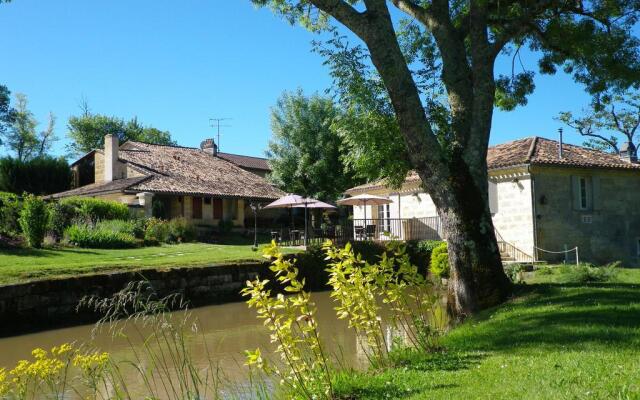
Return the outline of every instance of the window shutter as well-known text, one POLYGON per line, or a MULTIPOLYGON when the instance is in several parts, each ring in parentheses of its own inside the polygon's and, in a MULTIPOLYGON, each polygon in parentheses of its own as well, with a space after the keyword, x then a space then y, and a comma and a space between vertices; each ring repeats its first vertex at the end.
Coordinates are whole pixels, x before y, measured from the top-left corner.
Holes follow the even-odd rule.
POLYGON ((575 210, 580 210, 580 194, 579 177, 577 176, 571 176, 571 193, 572 209, 575 210))
POLYGON ((496 214, 499 211, 498 206, 498 194, 497 183, 492 181, 489 181, 488 187, 488 191, 489 203, 490 211, 492 214, 496 214))
POLYGON ((601 183, 600 177, 594 176, 592 179, 592 206, 594 211, 598 211, 602 209, 601 183))
POLYGON ((192 218, 195 219, 202 219, 202 198, 200 197, 193 197, 192 200, 192 218))
POLYGON ((216 219, 222 219, 223 213, 223 208, 222 199, 218 198, 214 198, 216 199, 213 199, 213 218, 216 219))

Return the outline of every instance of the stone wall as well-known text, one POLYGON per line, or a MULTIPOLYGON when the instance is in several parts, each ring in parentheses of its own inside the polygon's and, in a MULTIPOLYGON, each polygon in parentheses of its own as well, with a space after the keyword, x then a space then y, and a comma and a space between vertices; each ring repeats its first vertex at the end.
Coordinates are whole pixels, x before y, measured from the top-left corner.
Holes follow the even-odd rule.
POLYGON ((523 171, 509 171, 493 172, 491 179, 496 185, 497 200, 492 211, 494 227, 505 241, 513 245, 525 253, 532 256, 534 252, 534 228, 531 177, 523 171))
POLYGON ((104 158, 104 154, 100 152, 96 151, 94 154, 94 160, 95 164, 94 169, 95 176, 94 177, 94 181, 95 183, 99 183, 104 182, 104 169, 105 165, 104 158))
MULTIPOLYGON (((640 266, 638 254, 640 243, 640 174, 635 171, 536 167, 534 171, 538 236, 538 246, 545 249, 557 251, 578 246, 581 260, 597 263, 607 263, 619 259, 629 266, 640 266), (576 177, 586 177, 588 181, 589 203, 586 209, 576 208, 574 181, 576 177)), ((550 261, 561 261, 565 256, 546 255, 540 252, 540 258, 550 261)))
MULTIPOLYGON (((0 286, 0 336, 14 335, 23 332, 33 331, 96 321, 100 316, 89 310, 75 310, 82 297, 89 296, 108 297, 123 289, 129 282, 147 280, 161 297, 179 292, 193 306, 242 300, 239 292, 247 280, 253 279, 258 275, 265 278, 271 278, 267 263, 261 262, 250 263, 219 266, 174 268, 163 270, 145 270, 81 276, 70 278, 41 281, 5 286, 0 286)), ((315 289, 313 283, 321 282, 320 278, 306 280, 311 283, 310 289, 315 289)))

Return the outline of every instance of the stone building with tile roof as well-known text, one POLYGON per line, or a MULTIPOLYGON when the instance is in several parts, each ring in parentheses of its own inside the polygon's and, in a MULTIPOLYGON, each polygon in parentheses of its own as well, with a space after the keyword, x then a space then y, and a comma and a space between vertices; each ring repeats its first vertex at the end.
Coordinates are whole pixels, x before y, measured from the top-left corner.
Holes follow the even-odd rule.
POLYGON ((285 194, 264 179, 268 166, 263 159, 218 152, 212 139, 203 140, 200 148, 160 145, 129 141, 119 144, 116 136, 106 135, 104 149, 95 150, 85 155, 71 165, 74 175, 74 189, 48 196, 53 199, 76 196, 87 196, 120 201, 132 207, 142 208, 147 216, 153 215, 164 218, 185 217, 200 225, 217 225, 220 220, 232 220, 235 226, 244 226, 245 212, 251 201, 270 202, 285 194))
MULTIPOLYGON (((507 259, 558 261, 564 260, 565 254, 550 253, 578 247, 581 260, 602 263, 620 260, 629 265, 640 265, 640 166, 635 153, 612 154, 581 147, 539 137, 530 137, 490 147, 487 156, 489 175, 489 202, 501 250, 507 259)), ((377 224, 384 224, 386 219, 437 217, 437 210, 430 197, 421 187, 421 181, 417 174, 410 172, 400 189, 387 188, 385 181, 377 181, 349 189, 345 193, 350 196, 366 193, 389 196, 393 203, 387 206, 367 206, 367 215, 372 216, 377 224)), ((354 207, 354 219, 363 218, 364 207, 354 207)), ((575 261, 575 253, 571 252, 567 257, 575 261)))

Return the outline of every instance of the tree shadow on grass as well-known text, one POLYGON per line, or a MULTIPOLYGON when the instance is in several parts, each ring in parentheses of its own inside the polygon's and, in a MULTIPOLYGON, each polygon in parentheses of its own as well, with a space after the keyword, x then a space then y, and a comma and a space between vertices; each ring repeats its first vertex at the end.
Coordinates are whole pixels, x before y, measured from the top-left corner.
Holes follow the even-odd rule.
POLYGON ((416 377, 415 373, 442 371, 450 372, 468 369, 476 366, 486 357, 486 353, 476 352, 453 352, 441 351, 429 353, 415 349, 405 348, 394 350, 390 355, 394 368, 387 371, 380 371, 374 374, 357 372, 346 372, 338 379, 337 392, 337 398, 345 400, 358 399, 366 400, 383 399, 399 399, 409 397, 421 393, 453 388, 459 386, 455 384, 444 384, 431 381, 420 376, 416 377), (417 384, 414 379, 418 379, 417 384))
POLYGON ((63 248, 44 248, 40 249, 28 248, 4 248, 0 250, 0 254, 23 257, 47 258, 59 256, 63 256, 67 254, 99 255, 98 252, 85 249, 63 248))
POLYGON ((442 384, 426 385, 419 389, 407 389, 404 385, 393 382, 387 382, 383 385, 363 385, 353 389, 347 394, 337 393, 337 399, 344 400, 360 400, 399 399, 406 398, 421 393, 429 391, 455 388, 459 386, 455 384, 442 384))
POLYGON ((446 351, 427 353, 414 349, 404 349, 395 351, 391 355, 395 367, 405 367, 409 369, 421 371, 457 371, 471 368, 479 364, 487 355, 481 352, 468 352, 446 351))
POLYGON ((568 349, 572 347, 578 348, 588 343, 614 345, 619 348, 637 348, 640 344, 640 286, 631 284, 607 283, 594 284, 542 284, 519 288, 517 293, 523 297, 519 300, 485 312, 468 323, 472 326, 463 327, 452 335, 452 345, 457 348, 490 351, 508 351, 537 346, 561 346, 568 349))

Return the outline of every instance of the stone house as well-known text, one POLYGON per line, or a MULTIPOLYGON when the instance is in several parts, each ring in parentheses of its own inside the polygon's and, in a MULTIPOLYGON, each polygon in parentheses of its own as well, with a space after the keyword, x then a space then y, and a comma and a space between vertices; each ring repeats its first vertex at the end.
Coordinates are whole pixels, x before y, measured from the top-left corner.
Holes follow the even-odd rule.
MULTIPOLYGON (((543 252, 543 250, 558 252, 578 247, 580 260, 602 263, 620 260, 627 265, 640 265, 640 166, 634 151, 611 154, 567 144, 560 146, 559 142, 539 137, 531 137, 502 144, 489 148, 487 159, 489 171, 489 202, 501 250, 507 256, 519 261, 562 261, 566 255, 543 252)), ((366 211, 373 224, 381 225, 390 220, 437 219, 437 210, 429 195, 422 189, 419 177, 411 172, 400 189, 389 189, 383 180, 348 189, 347 195, 366 193, 388 196, 392 203, 384 206, 368 206, 366 211)), ((364 207, 354 207, 354 219, 364 218, 364 207)), ((398 232, 397 237, 407 235, 406 229, 398 232)), ((575 253, 570 253, 568 257, 575 261, 575 253)))
POLYGON ((71 165, 74 178, 74 189, 48 196, 52 199, 76 196, 86 196, 118 201, 126 204, 147 216, 155 216, 168 219, 178 217, 185 217, 197 225, 217 226, 220 220, 232 221, 234 226, 241 227, 245 225, 245 216, 249 211, 250 202, 270 202, 285 194, 264 179, 269 170, 266 159, 218 152, 213 139, 205 139, 199 148, 165 145, 159 145, 130 141, 120 144, 116 136, 106 134, 104 148, 89 152, 71 165))

